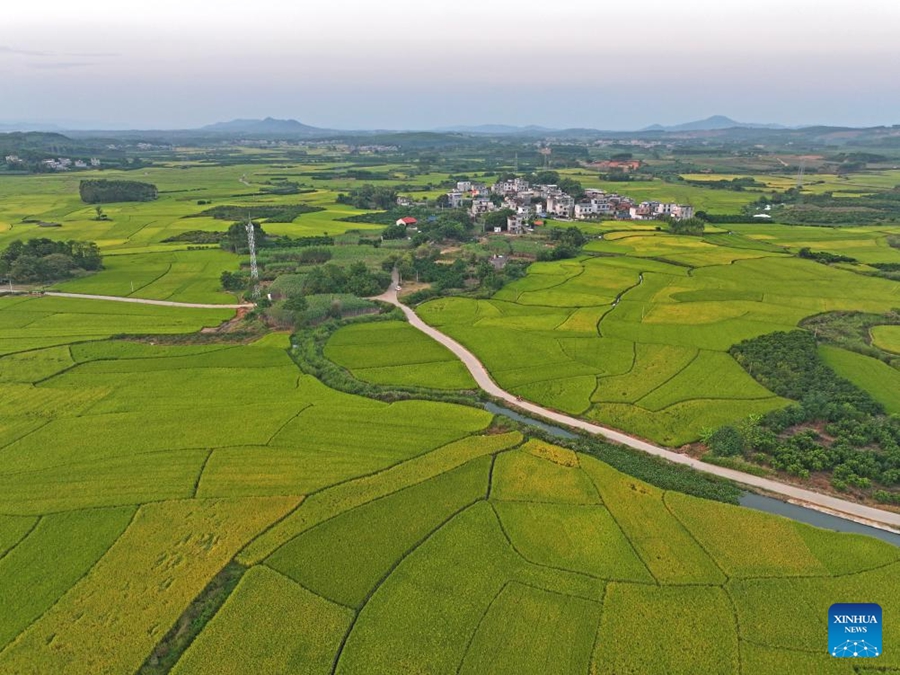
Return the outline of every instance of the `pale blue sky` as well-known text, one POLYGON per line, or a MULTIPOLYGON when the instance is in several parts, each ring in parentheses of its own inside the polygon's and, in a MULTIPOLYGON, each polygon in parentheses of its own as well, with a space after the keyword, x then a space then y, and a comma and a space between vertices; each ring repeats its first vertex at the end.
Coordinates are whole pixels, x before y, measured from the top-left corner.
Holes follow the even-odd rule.
POLYGON ((900 45, 894 33, 900 24, 900 3, 895 0, 757 0, 753 3, 724 0, 631 0, 616 4, 586 0, 479 0, 382 0, 333 0, 311 3, 300 0, 256 0, 239 4, 201 0, 155 0, 143 3, 102 0, 31 0, 4 7, 0 35, 0 120, 56 120, 103 127, 184 128, 239 117, 292 117, 313 125, 340 128, 430 128, 454 124, 501 123, 627 129, 725 114, 743 121, 864 125, 900 123, 900 45))

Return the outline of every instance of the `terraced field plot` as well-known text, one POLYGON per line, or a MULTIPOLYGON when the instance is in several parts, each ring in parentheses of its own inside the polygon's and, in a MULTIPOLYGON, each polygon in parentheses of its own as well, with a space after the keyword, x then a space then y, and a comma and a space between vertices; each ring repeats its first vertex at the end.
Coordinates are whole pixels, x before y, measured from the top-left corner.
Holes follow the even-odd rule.
POLYGON ((900 354, 900 326, 876 326, 871 329, 872 339, 875 345, 885 350, 898 354, 900 354))
POLYGON ((407 324, 400 322, 380 322, 346 326, 340 329, 329 339, 325 349, 325 357, 346 368, 358 379, 376 384, 426 387, 438 389, 475 389, 476 385, 463 364, 447 349, 407 324))
POLYGON ((450 298, 431 301, 417 309, 422 318, 466 345, 483 361, 501 387, 543 405, 584 416, 665 444, 679 445, 696 439, 704 427, 715 427, 786 404, 756 382, 727 353, 728 348, 746 338, 795 327, 805 316, 836 310, 884 312, 900 304, 900 287, 894 282, 787 256, 779 247, 735 233, 692 238, 653 232, 616 232, 590 243, 586 249, 608 255, 532 265, 526 277, 504 288, 489 300, 450 298))

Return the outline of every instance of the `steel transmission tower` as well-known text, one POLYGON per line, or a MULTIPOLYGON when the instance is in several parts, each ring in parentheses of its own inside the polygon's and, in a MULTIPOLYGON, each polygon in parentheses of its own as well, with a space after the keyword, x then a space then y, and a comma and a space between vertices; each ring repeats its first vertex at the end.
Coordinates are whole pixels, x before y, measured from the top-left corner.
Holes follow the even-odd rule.
POLYGON ((248 218, 248 222, 246 228, 250 257, 252 292, 252 297, 257 300, 260 294, 259 283, 259 275, 256 255, 255 230, 252 218, 248 218))

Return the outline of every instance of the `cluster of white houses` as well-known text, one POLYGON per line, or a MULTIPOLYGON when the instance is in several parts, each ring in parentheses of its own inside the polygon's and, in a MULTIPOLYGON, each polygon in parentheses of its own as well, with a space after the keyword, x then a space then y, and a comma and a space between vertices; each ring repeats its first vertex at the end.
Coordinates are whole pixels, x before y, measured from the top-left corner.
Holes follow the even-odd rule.
POLYGON ((452 208, 462 207, 466 201, 471 200, 470 213, 475 218, 496 210, 508 209, 514 212, 509 218, 507 230, 512 233, 520 233, 537 218, 549 217, 580 220, 601 219, 648 220, 669 217, 680 220, 693 217, 693 207, 686 205, 648 201, 638 203, 627 197, 597 189, 585 189, 583 197, 577 200, 563 191, 556 185, 532 185, 520 177, 496 183, 489 187, 485 184, 468 181, 457 182, 456 189, 447 193, 447 204, 452 208))
MULTIPOLYGON (((95 158, 91 158, 88 163, 79 159, 73 160, 69 158, 60 157, 42 160, 41 164, 48 169, 56 171, 67 171, 71 169, 79 169, 96 168, 100 166, 101 162, 95 158)), ((5 158, 6 163, 11 166, 19 164, 25 164, 25 160, 16 155, 7 155, 5 158)))

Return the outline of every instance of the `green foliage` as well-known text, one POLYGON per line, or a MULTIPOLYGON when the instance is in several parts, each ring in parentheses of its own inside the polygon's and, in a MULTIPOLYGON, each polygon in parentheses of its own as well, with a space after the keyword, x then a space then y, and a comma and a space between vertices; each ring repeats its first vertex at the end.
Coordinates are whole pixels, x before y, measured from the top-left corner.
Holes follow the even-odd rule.
POLYGON ((249 219, 256 220, 264 220, 268 223, 292 223, 299 215, 319 212, 325 210, 321 207, 315 206, 303 203, 295 204, 245 205, 218 205, 200 212, 184 216, 188 218, 199 217, 208 217, 221 220, 245 222, 249 219))
POLYGON ((698 217, 683 219, 673 219, 669 221, 669 229, 673 234, 680 235, 690 235, 697 236, 702 235, 705 229, 705 221, 698 217))
POLYGON ((855 263, 859 261, 849 256, 831 253, 826 251, 814 251, 809 247, 804 247, 798 250, 797 256, 801 258, 806 259, 825 264, 844 263, 855 263))
POLYGON ((158 196, 158 191, 155 185, 136 181, 120 180, 90 179, 92 180, 80 180, 79 191, 82 202, 90 204, 122 202, 142 202, 155 200, 158 196))
MULTIPOLYGON (((900 484, 900 419, 884 417, 884 406, 847 379, 839 377, 822 357, 823 352, 843 368, 850 358, 854 377, 862 377, 867 384, 898 381, 891 368, 872 359, 872 364, 887 371, 888 379, 883 379, 885 373, 869 371, 855 361, 869 358, 837 350, 820 352, 812 335, 802 331, 766 335, 737 345, 731 350, 735 357, 758 381, 779 394, 799 401, 799 405, 769 413, 761 419, 760 428, 745 448, 752 458, 769 460, 773 467, 805 478, 815 471, 831 472, 832 484, 839 492, 850 489, 869 490, 873 481, 889 486, 900 484), (829 439, 822 438, 817 430, 807 425, 824 422, 829 439)), ((894 399, 886 399, 891 405, 895 405, 894 399)))
POLYGON ((707 444, 714 455, 721 457, 732 457, 740 455, 744 452, 745 446, 745 441, 743 435, 736 427, 729 425, 724 425, 710 435, 707 444))
POLYGON ((364 263, 358 261, 346 268, 331 263, 312 268, 304 280, 304 293, 309 295, 316 294, 336 294, 347 293, 363 297, 378 295, 386 289, 390 283, 390 275, 379 271, 370 271, 364 263))
POLYGON ((166 238, 161 241, 164 243, 181 243, 204 244, 220 244, 222 240, 226 237, 226 233, 214 231, 196 230, 189 230, 166 238))
POLYGON ((68 278, 75 274, 102 269, 102 256, 96 243, 92 242, 69 241, 65 242, 41 238, 12 242, 0 255, 0 275, 6 275, 18 282, 46 282, 68 278))
POLYGON ((338 194, 336 201, 340 204, 347 204, 361 209, 384 210, 390 209, 396 204, 397 196, 397 190, 392 187, 377 186, 370 184, 366 184, 352 190, 347 194, 344 193, 338 194))
POLYGON ((783 397, 804 402, 810 414, 831 419, 840 417, 842 407, 847 406, 868 414, 882 414, 884 409, 867 394, 836 374, 823 362, 818 353, 815 337, 806 331, 793 331, 773 333, 739 343, 730 350, 735 359, 758 381, 768 389, 783 397))

